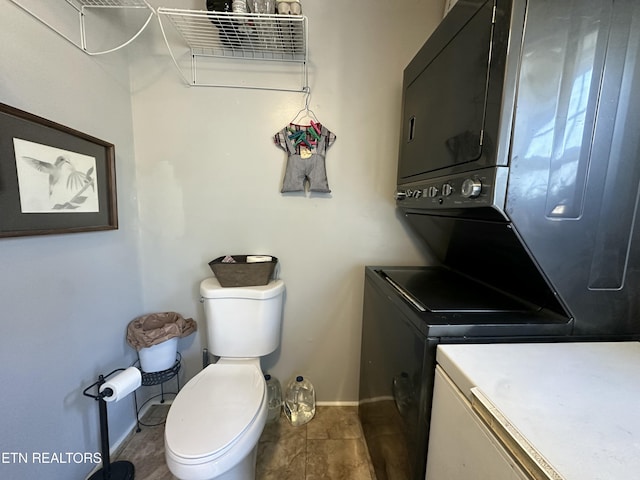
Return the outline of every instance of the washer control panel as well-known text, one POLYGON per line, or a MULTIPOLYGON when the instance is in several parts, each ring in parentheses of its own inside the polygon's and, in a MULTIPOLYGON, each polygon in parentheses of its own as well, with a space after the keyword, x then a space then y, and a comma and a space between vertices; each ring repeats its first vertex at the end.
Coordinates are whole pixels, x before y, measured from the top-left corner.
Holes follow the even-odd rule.
POLYGON ((495 169, 481 171, 419 182, 399 187, 395 195, 398 206, 404 207, 429 209, 454 208, 468 208, 492 205, 496 181, 495 169))

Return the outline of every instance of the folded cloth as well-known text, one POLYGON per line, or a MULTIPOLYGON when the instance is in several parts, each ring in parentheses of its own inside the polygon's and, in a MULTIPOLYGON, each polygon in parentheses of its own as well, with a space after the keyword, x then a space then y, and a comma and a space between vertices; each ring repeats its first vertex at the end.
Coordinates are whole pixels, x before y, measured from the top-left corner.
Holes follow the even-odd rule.
POLYGON ((186 319, 181 315, 175 312, 162 312, 149 314, 137 317, 128 324, 127 331, 127 341, 129 345, 137 350, 153 346, 175 337, 186 337, 197 330, 197 324, 193 319, 189 318, 186 319))

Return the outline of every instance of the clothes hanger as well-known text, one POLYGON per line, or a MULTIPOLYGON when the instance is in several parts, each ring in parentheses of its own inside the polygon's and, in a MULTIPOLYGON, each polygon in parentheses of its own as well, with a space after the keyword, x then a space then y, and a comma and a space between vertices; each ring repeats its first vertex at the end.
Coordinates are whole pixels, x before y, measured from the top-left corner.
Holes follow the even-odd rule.
POLYGON ((308 148, 312 148, 316 146, 321 137, 321 126, 319 121, 313 111, 309 108, 310 92, 311 91, 307 90, 305 100, 305 106, 294 116, 289 125, 288 130, 290 133, 289 138, 297 148, 301 144, 305 144, 308 148), (302 120, 309 117, 310 121, 310 125, 301 125, 302 120))
POLYGON ((306 118, 312 120, 316 123, 320 123, 318 119, 314 113, 309 107, 310 95, 310 90, 307 90, 305 96, 305 105, 294 117, 290 122, 290 124, 297 124, 306 118), (301 117, 300 115, 304 113, 301 117))

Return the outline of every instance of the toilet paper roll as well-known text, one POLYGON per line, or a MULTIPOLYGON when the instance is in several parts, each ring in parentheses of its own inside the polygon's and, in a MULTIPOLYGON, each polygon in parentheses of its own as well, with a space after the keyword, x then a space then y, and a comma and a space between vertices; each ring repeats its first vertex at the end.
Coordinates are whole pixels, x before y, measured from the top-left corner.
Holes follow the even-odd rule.
POLYGON ((113 394, 103 397, 106 402, 116 402, 125 397, 141 386, 142 379, 140 370, 134 367, 129 367, 123 371, 108 380, 100 386, 99 391, 101 393, 110 388, 113 394))
POLYGON ((247 264, 248 263, 269 262, 273 261, 272 260, 272 256, 260 255, 248 255, 246 259, 247 264))

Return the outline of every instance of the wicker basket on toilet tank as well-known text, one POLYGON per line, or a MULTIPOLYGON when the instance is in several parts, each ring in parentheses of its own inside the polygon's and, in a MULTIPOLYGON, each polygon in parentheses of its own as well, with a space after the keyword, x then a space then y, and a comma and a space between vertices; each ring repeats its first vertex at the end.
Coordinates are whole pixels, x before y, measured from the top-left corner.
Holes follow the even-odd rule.
POLYGON ((267 285, 272 277, 278 260, 275 256, 242 255, 231 255, 231 256, 221 256, 208 263, 210 267, 222 287, 238 287, 267 285), (229 259, 229 257, 233 258, 234 262, 223 262, 224 258, 229 259), (251 261, 264 257, 271 260, 259 261, 251 261))

